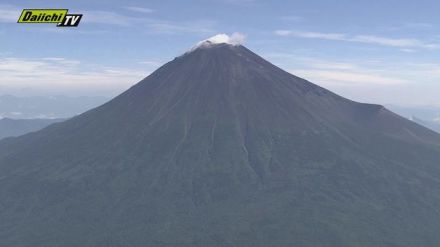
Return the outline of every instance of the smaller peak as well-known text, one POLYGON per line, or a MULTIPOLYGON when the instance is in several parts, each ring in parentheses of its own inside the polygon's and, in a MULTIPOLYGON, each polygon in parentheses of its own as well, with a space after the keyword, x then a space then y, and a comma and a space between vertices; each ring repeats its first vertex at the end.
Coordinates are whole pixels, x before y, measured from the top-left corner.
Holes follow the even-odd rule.
POLYGON ((208 48, 221 44, 229 44, 227 45, 237 46, 242 45, 245 41, 245 35, 236 32, 229 36, 229 35, 223 33, 215 35, 207 39, 203 40, 199 42, 194 46, 190 49, 190 52, 195 50, 199 48, 208 48))

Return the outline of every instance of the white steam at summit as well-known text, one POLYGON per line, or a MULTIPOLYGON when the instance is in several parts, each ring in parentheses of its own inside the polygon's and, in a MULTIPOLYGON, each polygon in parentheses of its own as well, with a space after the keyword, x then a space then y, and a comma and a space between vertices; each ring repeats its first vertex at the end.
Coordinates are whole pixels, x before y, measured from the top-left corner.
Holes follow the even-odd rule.
POLYGON ((241 33, 236 32, 230 35, 228 35, 223 33, 219 34, 218 34, 207 39, 201 41, 196 44, 191 50, 191 51, 200 47, 208 47, 217 44, 229 44, 235 46, 241 45, 245 43, 246 36, 245 35, 241 33))

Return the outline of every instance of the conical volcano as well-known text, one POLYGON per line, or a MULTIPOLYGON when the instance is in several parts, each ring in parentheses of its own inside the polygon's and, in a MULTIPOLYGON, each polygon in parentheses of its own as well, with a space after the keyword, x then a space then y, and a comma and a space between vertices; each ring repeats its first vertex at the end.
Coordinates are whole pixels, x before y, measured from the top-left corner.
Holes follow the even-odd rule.
POLYGON ((0 142, 0 237, 2 245, 11 247, 108 246, 201 246, 206 247, 241 246, 409 246, 437 246, 440 241, 440 136, 377 105, 353 102, 305 80, 287 73, 240 45, 207 42, 174 59, 122 94, 105 104, 67 121, 52 125, 40 131, 0 142))

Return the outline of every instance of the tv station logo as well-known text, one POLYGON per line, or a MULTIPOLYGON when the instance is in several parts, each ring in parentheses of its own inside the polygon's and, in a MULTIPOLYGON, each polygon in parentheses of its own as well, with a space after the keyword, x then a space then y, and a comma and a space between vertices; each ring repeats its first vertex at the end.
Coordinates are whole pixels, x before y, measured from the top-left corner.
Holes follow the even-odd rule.
POLYGON ((17 22, 18 23, 56 23, 58 27, 77 27, 81 20, 83 14, 68 14, 68 9, 23 9, 23 10, 17 22))

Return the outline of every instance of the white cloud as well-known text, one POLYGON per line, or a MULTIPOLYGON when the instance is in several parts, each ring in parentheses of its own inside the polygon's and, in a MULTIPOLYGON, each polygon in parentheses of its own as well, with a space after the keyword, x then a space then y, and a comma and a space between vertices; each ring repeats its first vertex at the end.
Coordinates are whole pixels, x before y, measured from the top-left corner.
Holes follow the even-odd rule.
POLYGON ((366 43, 383 45, 387 46, 402 47, 407 47, 424 48, 433 49, 440 48, 440 44, 435 44, 425 43, 420 40, 414 39, 403 39, 389 38, 370 35, 358 35, 351 38, 348 38, 347 41, 359 42, 366 43))
POLYGON ((346 39, 345 35, 336 33, 328 33, 310 32, 300 31, 282 30, 276 30, 275 33, 276 34, 280 36, 291 36, 307 38, 316 38, 320 39, 337 40, 344 40, 346 39))
POLYGON ((215 32, 214 26, 216 22, 203 20, 198 21, 180 22, 176 21, 156 20, 152 20, 145 24, 151 31, 155 33, 166 34, 191 33, 202 34, 206 34, 215 32))
POLYGON ((230 37, 226 34, 218 34, 200 42, 199 44, 206 43, 204 42, 209 42, 215 44, 225 43, 229 43, 230 37))
POLYGON ((276 35, 283 36, 287 36, 292 34, 292 31, 286 30, 276 30, 275 33, 276 35))
POLYGON ((406 60, 394 60, 347 58, 343 60, 337 59, 324 59, 319 56, 322 54, 315 54, 310 51, 295 51, 294 53, 288 52, 262 54, 269 60, 273 62, 289 72, 333 91, 348 98, 359 101, 385 104, 389 103, 403 105, 440 105, 440 99, 437 94, 440 92, 440 63, 409 62, 406 60))
POLYGON ((244 44, 245 40, 245 35, 237 32, 235 32, 230 36, 224 33, 218 34, 207 39, 201 41, 196 44, 191 50, 193 50, 199 47, 204 47, 209 46, 212 44, 222 44, 222 43, 237 46, 235 45, 240 45, 244 44))
POLYGON ((0 58, 0 88, 10 90, 17 90, 21 88, 30 88, 34 90, 49 91, 57 90, 63 92, 69 92, 70 90, 89 91, 97 92, 102 91, 108 92, 109 91, 119 92, 127 88, 146 76, 148 72, 134 69, 107 67, 90 64, 85 64, 79 61, 56 57, 49 57, 40 59, 8 58, 0 58))
POLYGON ((341 62, 331 62, 318 60, 312 61, 314 62, 309 63, 309 66, 314 67, 312 68, 325 69, 344 70, 354 70, 359 68, 359 66, 351 63, 341 62))
POLYGON ((140 61, 137 63, 151 66, 159 66, 161 63, 157 61, 140 61))
POLYGON ((234 32, 230 37, 229 42, 230 44, 235 45, 241 45, 245 43, 246 37, 244 34, 238 32, 234 32))
POLYGON ((154 18, 146 17, 135 17, 107 11, 83 11, 80 13, 84 13, 83 22, 86 23, 92 23, 96 24, 117 26, 121 27, 142 29, 144 31, 153 33, 168 34, 190 33, 203 34, 211 33, 215 32, 214 26, 216 25, 216 22, 208 20, 182 21, 173 21, 154 18))
POLYGON ((300 22, 304 20, 304 18, 300 16, 294 15, 290 15, 288 16, 283 16, 279 17, 280 20, 289 21, 296 22, 300 22))
POLYGON ((435 27, 436 26, 430 23, 422 22, 408 22, 406 23, 402 26, 406 28, 417 29, 430 29, 435 27))
POLYGON ((303 77, 311 81, 324 86, 332 86, 336 85, 341 86, 360 86, 377 85, 390 86, 408 83, 405 79, 394 74, 387 73, 378 69, 381 66, 374 63, 346 61, 331 61, 323 60, 318 58, 304 57, 295 54, 281 53, 271 53, 273 54, 268 54, 269 60, 279 60, 283 61, 284 65, 282 65, 286 70, 298 76, 303 77))
POLYGON ((400 51, 408 53, 412 53, 416 52, 416 50, 407 48, 404 48, 400 49, 400 51))
POLYGON ((435 28, 435 25, 431 24, 432 23, 420 22, 406 22, 399 25, 396 25, 386 26, 380 29, 382 29, 386 31, 392 31, 410 29, 411 31, 418 30, 425 30, 423 31, 429 30, 435 28))
POLYGON ((316 69, 300 69, 298 70, 291 70, 290 72, 299 76, 305 77, 311 81, 327 85, 332 84, 347 85, 351 86, 360 85, 370 84, 385 85, 396 85, 406 83, 406 81, 401 79, 392 78, 363 71, 359 70, 349 71, 334 70, 316 69))
POLYGON ((227 3, 236 5, 241 6, 253 6, 257 5, 258 0, 223 0, 227 3))
POLYGON ((149 8, 133 6, 128 6, 123 8, 125 9, 136 12, 145 13, 149 13, 147 14, 155 12, 156 10, 149 8))
POLYGON ((51 61, 66 61, 66 59, 61 57, 44 57, 46 58, 42 58, 42 60, 51 61))
POLYGON ((13 23, 17 22, 21 12, 21 10, 14 6, 10 5, 8 5, 0 4, 0 22, 13 23))
POLYGON ((129 26, 134 25, 143 21, 145 21, 141 18, 136 18, 119 14, 114 12, 104 11, 81 11, 82 14, 83 12, 83 22, 86 23, 93 23, 110 25, 123 26, 129 26))
POLYGON ((421 40, 416 39, 400 38, 393 38, 383 37, 371 35, 352 35, 337 33, 330 33, 310 32, 306 31, 284 30, 277 30, 273 33, 280 36, 291 36, 305 38, 322 39, 327 40, 331 40, 362 43, 389 46, 403 48, 415 48, 436 49, 440 49, 440 44, 434 43, 424 42, 421 40))

